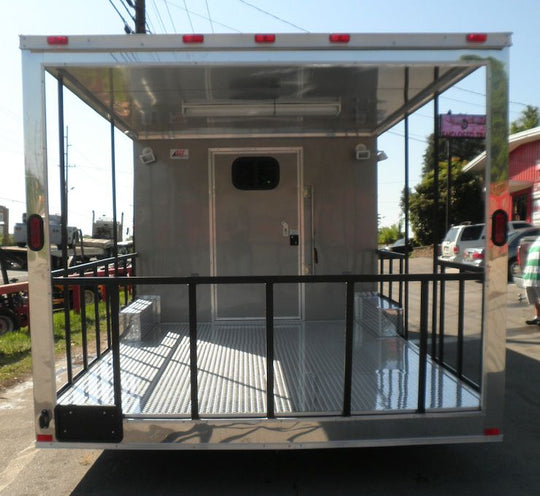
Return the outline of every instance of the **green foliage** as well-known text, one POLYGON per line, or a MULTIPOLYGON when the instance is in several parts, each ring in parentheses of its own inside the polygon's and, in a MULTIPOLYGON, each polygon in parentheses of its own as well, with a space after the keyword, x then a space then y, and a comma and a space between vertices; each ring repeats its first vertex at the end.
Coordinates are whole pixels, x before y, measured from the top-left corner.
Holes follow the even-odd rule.
MULTIPOLYGON (((29 329, 25 327, 16 331, 3 334, 0 338, 0 386, 10 384, 17 378, 28 374, 31 369, 31 341, 29 329)), ((66 348, 65 333, 65 317, 63 311, 58 311, 53 313, 53 329, 56 354, 63 354, 66 348)), ((82 346, 82 324, 80 315, 70 311, 70 319, 72 354, 80 353, 82 346)), ((87 305, 87 337, 90 353, 95 341, 95 328, 94 305, 87 305)), ((99 302, 99 311, 102 345, 102 350, 106 345, 105 340, 106 318, 106 311, 105 302, 99 302)))
MULTIPOLYGON (((485 144, 484 140, 478 139, 453 139, 451 142, 451 150, 452 158, 461 161, 469 161, 485 150, 485 144)), ((426 175, 429 171, 433 171, 433 167, 435 155, 435 149, 434 134, 428 135, 428 144, 423 155, 423 160, 422 175, 426 175)), ((440 139, 438 158, 438 162, 447 161, 448 153, 448 139, 440 139)))
POLYGON ((379 228, 378 233, 378 244, 383 245, 394 243, 398 239, 404 236, 404 235, 401 229, 401 224, 394 224, 390 226, 386 226, 379 228))
MULTIPOLYGON (((454 159, 451 169, 451 187, 449 223, 454 224, 469 220, 474 223, 484 221, 484 205, 482 191, 482 185, 479 177, 471 173, 462 173, 463 163, 454 159)), ((410 222, 415 234, 417 242, 421 245, 433 244, 435 208, 434 191, 434 171, 429 171, 423 178, 421 182, 410 193, 409 201, 410 213, 410 222)), ((439 242, 443 239, 446 231, 445 220, 445 215, 447 192, 447 164, 442 161, 439 165, 439 195, 438 222, 439 242)))
POLYGON ((510 130, 511 134, 513 134, 530 129, 540 126, 540 108, 528 104, 522 112, 519 118, 512 122, 510 126, 510 130))

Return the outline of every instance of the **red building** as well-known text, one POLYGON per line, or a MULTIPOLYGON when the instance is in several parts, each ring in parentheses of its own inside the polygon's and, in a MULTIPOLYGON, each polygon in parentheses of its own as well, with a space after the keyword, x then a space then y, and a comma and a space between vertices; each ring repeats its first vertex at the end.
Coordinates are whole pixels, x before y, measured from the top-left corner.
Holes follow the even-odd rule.
MULTIPOLYGON (((509 136, 509 190, 511 197, 512 210, 507 213, 512 220, 526 220, 540 227, 540 126, 518 133, 509 136)), ((471 161, 464 167, 464 171, 478 172, 484 169, 486 160, 486 153, 484 152, 471 161)))

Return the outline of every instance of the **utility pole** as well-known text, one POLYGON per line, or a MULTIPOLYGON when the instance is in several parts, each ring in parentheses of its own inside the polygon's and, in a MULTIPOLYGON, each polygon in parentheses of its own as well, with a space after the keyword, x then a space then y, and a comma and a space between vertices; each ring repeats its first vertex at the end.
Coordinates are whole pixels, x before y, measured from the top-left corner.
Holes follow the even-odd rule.
POLYGON ((146 34, 146 27, 145 4, 145 0, 136 0, 135 11, 135 32, 138 34, 146 34))

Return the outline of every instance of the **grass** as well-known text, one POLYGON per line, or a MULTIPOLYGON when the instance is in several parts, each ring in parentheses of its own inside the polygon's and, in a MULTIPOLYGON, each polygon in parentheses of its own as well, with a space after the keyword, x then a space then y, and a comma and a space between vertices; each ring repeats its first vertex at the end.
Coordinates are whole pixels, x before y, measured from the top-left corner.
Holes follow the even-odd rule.
MULTIPOLYGON (((31 340, 28 326, 0 336, 0 389, 8 387, 29 377, 32 365, 31 358, 31 340)), ((63 311, 56 311, 53 315, 53 321, 55 352, 58 357, 63 356, 66 350, 65 327, 65 317, 63 311)), ((82 353, 82 346, 83 340, 81 315, 70 311, 72 356, 82 353)), ((90 352, 95 346, 95 324, 94 305, 87 305, 86 321, 87 325, 87 339, 90 352)), ((104 302, 99 302, 99 311, 100 325, 102 340, 102 350, 106 345, 103 341, 106 325, 106 310, 104 302)))

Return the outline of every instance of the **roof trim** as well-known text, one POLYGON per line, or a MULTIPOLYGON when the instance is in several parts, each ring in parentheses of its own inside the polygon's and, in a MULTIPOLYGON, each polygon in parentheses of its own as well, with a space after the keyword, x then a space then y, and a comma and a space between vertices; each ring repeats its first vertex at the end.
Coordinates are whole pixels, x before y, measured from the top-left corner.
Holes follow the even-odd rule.
MULTIPOLYGON (((523 131, 509 136, 508 143, 509 153, 521 146, 528 143, 540 140, 540 126, 523 131)), ((484 151, 464 166, 463 171, 466 172, 477 172, 485 169, 486 152, 484 151)))

